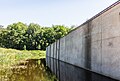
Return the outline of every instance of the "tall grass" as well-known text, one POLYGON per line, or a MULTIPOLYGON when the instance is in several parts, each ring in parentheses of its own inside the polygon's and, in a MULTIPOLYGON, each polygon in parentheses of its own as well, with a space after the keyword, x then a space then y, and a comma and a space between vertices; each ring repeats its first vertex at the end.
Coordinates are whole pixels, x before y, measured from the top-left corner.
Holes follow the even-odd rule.
POLYGON ((0 69, 9 67, 18 63, 21 61, 23 61, 29 59, 36 59, 45 58, 45 51, 36 50, 26 51, 28 50, 19 51, 21 50, 10 49, 0 48, 0 69))

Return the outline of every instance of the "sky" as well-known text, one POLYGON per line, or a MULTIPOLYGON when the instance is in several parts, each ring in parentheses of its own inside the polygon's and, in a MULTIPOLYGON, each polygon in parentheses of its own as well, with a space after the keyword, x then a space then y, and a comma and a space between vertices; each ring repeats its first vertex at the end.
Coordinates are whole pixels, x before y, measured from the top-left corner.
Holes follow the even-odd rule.
POLYGON ((85 22, 87 20, 101 11, 112 4, 118 0, 0 0, 0 25, 4 25, 2 26, 7 27, 7 25, 18 22, 22 22, 27 24, 32 23, 36 23, 41 25, 42 26, 60 25, 71 26, 73 25, 78 26, 85 22))

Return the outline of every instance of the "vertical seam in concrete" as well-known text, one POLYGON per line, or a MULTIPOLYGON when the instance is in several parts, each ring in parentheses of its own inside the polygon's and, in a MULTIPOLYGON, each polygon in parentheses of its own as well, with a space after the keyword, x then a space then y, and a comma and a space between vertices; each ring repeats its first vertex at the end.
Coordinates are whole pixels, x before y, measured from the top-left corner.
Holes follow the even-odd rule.
MULTIPOLYGON (((100 71, 102 74, 102 21, 101 24, 101 71, 100 71)), ((102 20, 102 15, 101 17, 101 22, 102 20)))
POLYGON ((89 24, 89 63, 90 63, 89 67, 91 71, 91 42, 92 44, 91 39, 91 32, 92 26, 90 21, 89 24))
POLYGON ((57 56, 57 42, 55 42, 56 46, 56 52, 55 50, 56 55, 55 59, 56 57, 56 76, 57 74, 57 61, 58 63, 57 56))
MULTIPOLYGON (((59 40, 59 51, 58 55, 59 67, 59 78, 60 78, 60 60, 59 62, 60 58, 60 38, 59 40)), ((59 80, 60 80, 60 79, 59 79, 59 80)))
POLYGON ((54 42, 53 44, 53 73, 54 71, 54 42))
POLYGON ((51 69, 51 44, 50 46, 50 56, 48 57, 50 57, 49 61, 50 67, 51 69))
POLYGON ((85 62, 86 60, 85 64, 86 68, 91 70, 91 22, 92 21, 88 22, 86 31, 85 32, 85 37, 86 35, 85 40, 85 62))
POLYGON ((59 49, 58 58, 60 61, 60 38, 59 41, 59 49))

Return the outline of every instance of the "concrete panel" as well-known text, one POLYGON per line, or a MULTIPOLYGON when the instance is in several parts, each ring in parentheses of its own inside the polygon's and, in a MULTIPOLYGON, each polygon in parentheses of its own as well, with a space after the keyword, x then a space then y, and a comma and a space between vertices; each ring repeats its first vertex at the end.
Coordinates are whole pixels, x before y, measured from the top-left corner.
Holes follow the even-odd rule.
POLYGON ((79 28, 78 29, 74 31, 72 35, 73 35, 71 39, 73 41, 72 44, 72 49, 73 55, 72 53, 71 58, 72 60, 74 65, 80 66, 83 67, 84 65, 84 53, 82 47, 83 49, 83 39, 82 41, 83 37, 82 34, 83 36, 83 31, 81 31, 83 27, 79 28), (83 57, 83 58, 82 59, 82 57, 83 57))
POLYGON ((101 23, 102 17, 97 17, 97 18, 91 21, 91 28, 90 26, 91 30, 91 42, 93 42, 101 40, 101 39, 102 33, 101 35, 102 30, 101 27, 102 29, 102 24, 101 23))
MULTIPOLYGON (((55 53, 54 52, 55 48, 54 44, 56 43, 53 43, 53 53, 52 60, 53 58, 52 62, 53 60, 53 72, 56 72, 54 70, 55 70, 55 66, 54 59, 55 53)), ((54 73, 54 74, 55 74, 56 73, 54 73)))
POLYGON ((47 56, 49 56, 50 50, 49 52, 50 48, 49 47, 51 46, 48 46, 47 49, 48 53, 47 51, 47 56))
POLYGON ((102 54, 101 41, 95 41, 97 42, 92 42, 91 49, 91 69, 96 72, 101 73, 102 59, 102 54))
POLYGON ((65 45, 65 37, 64 37, 60 39, 60 60, 65 61, 65 58, 67 57, 66 54, 65 48, 66 50, 65 45))
POLYGON ((120 36, 120 13, 119 15, 120 7, 120 3, 119 5, 108 11, 102 15, 102 22, 101 20, 102 24, 102 39, 112 38, 115 37, 120 36))
POLYGON ((79 32, 80 31, 76 30, 72 32, 71 39, 69 40, 73 41, 71 43, 72 48, 71 51, 72 51, 70 55, 71 55, 71 57, 73 64, 77 64, 79 60, 79 62, 82 60, 77 59, 77 57, 80 53, 81 56, 80 51, 81 50, 79 50, 82 45, 81 46, 82 42, 80 40, 81 38, 79 34, 79 32), (76 59, 78 60, 75 60, 76 59))
POLYGON ((55 54, 54 53, 55 47, 53 42, 52 46, 53 44, 53 54, 52 58, 54 58, 55 54))
POLYGON ((51 56, 49 56, 53 58, 53 44, 51 44, 51 56))
POLYGON ((116 37, 116 38, 109 39, 107 40, 103 40, 102 48, 103 46, 102 51, 102 73, 109 76, 119 79, 120 79, 120 62, 119 64, 120 60, 119 62, 120 58, 120 37, 116 37))
POLYGON ((65 60, 65 62, 72 63, 73 65, 74 54, 72 50, 73 50, 73 41, 72 40, 73 36, 72 32, 68 34, 65 39, 65 49, 66 47, 65 51, 66 55, 65 60))
POLYGON ((51 44, 49 47, 49 57, 51 57, 51 44))
POLYGON ((57 56, 56 51, 56 41, 54 44, 54 57, 52 57, 56 59, 56 54, 57 56))
POLYGON ((91 21, 91 35, 92 35, 96 34, 101 33, 101 23, 102 17, 100 16, 91 21))
POLYGON ((58 56, 57 53, 57 42, 55 42, 55 52, 56 56, 55 54, 55 58, 56 60, 58 56))
POLYGON ((57 58, 59 61, 60 57, 60 42, 61 41, 57 40, 57 58))
POLYGON ((50 58, 49 60, 50 54, 50 46, 47 47, 47 51, 46 54, 47 52, 46 63, 47 65, 50 69, 50 58))

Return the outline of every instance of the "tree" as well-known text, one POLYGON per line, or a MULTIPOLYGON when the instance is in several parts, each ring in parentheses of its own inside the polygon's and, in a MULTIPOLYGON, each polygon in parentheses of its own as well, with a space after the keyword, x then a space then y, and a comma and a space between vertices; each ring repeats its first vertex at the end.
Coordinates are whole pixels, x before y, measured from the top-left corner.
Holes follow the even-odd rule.
POLYGON ((8 47, 18 49, 25 49, 23 48, 24 46, 23 41, 24 43, 23 39, 27 29, 27 25, 21 22, 17 22, 19 23, 14 23, 10 25, 9 24, 7 28, 8 32, 8 36, 7 34, 9 42, 7 42, 12 44, 10 45, 8 45, 8 47))
POLYGON ((58 39, 66 35, 67 33, 68 35, 69 29, 70 28, 63 26, 65 25, 54 25, 52 26, 55 32, 55 39, 58 39))
POLYGON ((28 25, 25 24, 21 22, 17 22, 19 23, 14 23, 10 25, 7 26, 7 28, 0 31, 0 46, 3 47, 8 48, 12 48, 22 50, 36 50, 40 49, 41 50, 45 50, 47 46, 64 36, 72 29, 70 28, 69 28, 63 25, 54 25, 51 27, 41 27, 39 24, 31 23, 28 25))
POLYGON ((36 41, 38 39, 36 37, 39 32, 40 32, 41 28, 42 27, 38 24, 30 23, 28 26, 28 28, 26 32, 26 33, 28 37, 27 42, 26 40, 27 45, 26 43, 27 49, 36 49, 38 45, 36 41))

